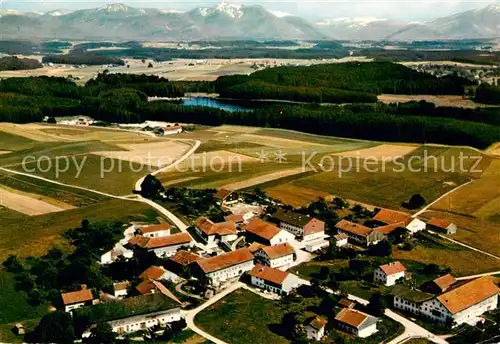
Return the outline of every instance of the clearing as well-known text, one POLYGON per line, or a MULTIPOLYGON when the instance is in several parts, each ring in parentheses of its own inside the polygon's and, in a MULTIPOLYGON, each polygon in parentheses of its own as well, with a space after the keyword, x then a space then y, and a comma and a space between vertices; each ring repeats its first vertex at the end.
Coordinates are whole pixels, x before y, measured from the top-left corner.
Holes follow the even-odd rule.
POLYGON ((444 96, 442 95, 438 96, 434 95, 401 95, 383 94, 378 96, 378 101, 385 103, 396 103, 400 102, 421 101, 425 101, 431 103, 433 103, 437 106, 448 107, 452 107, 469 108, 474 109, 478 107, 493 107, 490 105, 480 104, 475 102, 471 99, 464 98, 459 95, 448 95, 444 96))
POLYGON ((12 192, 12 190, 4 187, 0 184, 0 205, 21 213, 31 216, 36 215, 40 215, 50 213, 57 212, 65 210, 65 209, 36 198, 31 197, 31 195, 24 194, 20 192, 12 192))

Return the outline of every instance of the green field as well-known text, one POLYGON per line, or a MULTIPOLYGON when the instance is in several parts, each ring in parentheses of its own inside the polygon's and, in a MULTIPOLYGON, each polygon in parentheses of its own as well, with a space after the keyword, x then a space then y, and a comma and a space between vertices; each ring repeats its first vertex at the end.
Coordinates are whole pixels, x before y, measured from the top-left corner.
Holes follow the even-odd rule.
POLYGON ((17 151, 27 149, 33 147, 35 144, 37 142, 24 137, 8 133, 0 130, 0 141, 2 144, 0 148, 3 150, 12 151, 17 151))

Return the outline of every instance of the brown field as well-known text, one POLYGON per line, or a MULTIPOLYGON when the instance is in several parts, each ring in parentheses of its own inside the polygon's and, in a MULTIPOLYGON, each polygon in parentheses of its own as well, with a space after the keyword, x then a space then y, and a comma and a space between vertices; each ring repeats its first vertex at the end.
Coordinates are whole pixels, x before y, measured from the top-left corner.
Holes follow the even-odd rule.
POLYGON ((229 190, 238 190, 269 182, 274 180, 308 172, 301 167, 297 167, 299 168, 294 168, 275 172, 260 176, 244 180, 239 182, 227 184, 222 187, 229 190))
POLYGON ((411 153, 417 149, 419 145, 410 145, 383 144, 378 146, 357 150, 347 151, 349 152, 336 153, 332 154, 334 155, 346 157, 365 159, 369 158, 370 159, 380 161, 390 161, 401 157, 411 153))
POLYGON ((0 187, 0 205, 29 216, 46 214, 50 213, 59 212, 65 210, 65 209, 49 203, 43 201, 39 199, 28 196, 19 191, 13 192, 1 186, 0 187))
POLYGON ((470 99, 465 99, 461 96, 455 95, 440 96, 430 95, 401 95, 383 94, 378 96, 378 101, 385 103, 395 103, 400 102, 419 101, 423 100, 427 102, 433 103, 437 106, 451 107, 470 108, 485 107, 489 107, 489 105, 481 104, 477 103, 470 99))
POLYGON ((198 179, 198 177, 184 177, 186 178, 181 178, 167 181, 161 184, 165 187, 190 181, 198 179))
POLYGON ((303 187, 299 187, 288 183, 287 184, 283 184, 264 189, 265 192, 270 196, 277 199, 281 200, 283 203, 291 205, 294 207, 299 207, 304 206, 316 200, 320 197, 326 197, 330 195, 328 193, 303 187))
POLYGON ((486 150, 486 152, 493 155, 500 156, 500 143, 496 143, 494 144, 486 150))

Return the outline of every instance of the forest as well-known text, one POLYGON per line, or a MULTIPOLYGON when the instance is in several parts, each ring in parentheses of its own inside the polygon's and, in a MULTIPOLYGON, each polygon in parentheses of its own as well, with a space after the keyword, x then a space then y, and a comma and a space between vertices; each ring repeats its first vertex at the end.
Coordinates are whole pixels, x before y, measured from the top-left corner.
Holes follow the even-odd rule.
POLYGON ((476 90, 475 98, 477 102, 483 103, 486 104, 500 104, 500 86, 496 85, 491 85, 484 83, 483 82, 476 90))
POLYGON ((34 59, 23 58, 19 58, 15 56, 6 56, 1 58, 0 59, 0 71, 17 70, 28 70, 35 69, 44 67, 38 60, 34 59))
POLYGON ((65 64, 80 65, 125 65, 125 62, 121 59, 113 57, 103 56, 97 54, 91 53, 87 53, 79 52, 77 53, 73 53, 61 55, 48 55, 43 57, 42 60, 43 63, 65 64))
POLYGON ((53 41, 38 43, 26 41, 20 41, 0 40, 0 53, 4 53, 12 55, 23 54, 27 55, 36 53, 45 54, 50 54, 61 53, 64 51, 62 49, 71 47, 71 43, 62 41, 53 41))

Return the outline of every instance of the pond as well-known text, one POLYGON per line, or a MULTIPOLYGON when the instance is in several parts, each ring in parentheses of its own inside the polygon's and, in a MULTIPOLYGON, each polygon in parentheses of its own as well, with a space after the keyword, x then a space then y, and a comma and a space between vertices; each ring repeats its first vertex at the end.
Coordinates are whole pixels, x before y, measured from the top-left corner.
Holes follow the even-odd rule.
POLYGON ((239 104, 244 102, 234 101, 236 102, 230 101, 223 101, 218 99, 205 97, 195 97, 189 98, 182 99, 181 104, 187 106, 200 106, 206 107, 215 108, 231 112, 242 111, 252 111, 252 108, 241 105, 239 104))

